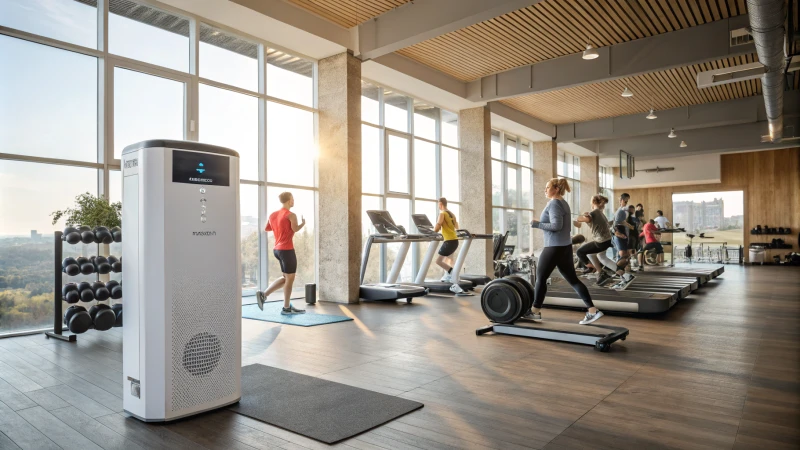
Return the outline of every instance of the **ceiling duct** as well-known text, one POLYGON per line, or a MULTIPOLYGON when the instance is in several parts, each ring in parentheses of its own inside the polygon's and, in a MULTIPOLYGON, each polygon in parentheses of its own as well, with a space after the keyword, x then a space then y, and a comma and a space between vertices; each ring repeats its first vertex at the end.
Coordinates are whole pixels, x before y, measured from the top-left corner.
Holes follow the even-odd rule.
POLYGON ((750 32, 754 40, 759 61, 763 65, 766 72, 761 77, 762 89, 769 126, 769 135, 772 142, 780 142, 783 132, 783 96, 785 77, 786 60, 784 51, 786 10, 784 0, 747 0, 750 26, 750 32))

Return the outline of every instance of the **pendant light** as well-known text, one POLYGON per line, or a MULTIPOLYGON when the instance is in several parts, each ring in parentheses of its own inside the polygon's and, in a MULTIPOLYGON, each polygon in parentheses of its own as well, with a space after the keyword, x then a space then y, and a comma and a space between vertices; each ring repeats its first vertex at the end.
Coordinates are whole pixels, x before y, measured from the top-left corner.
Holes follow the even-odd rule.
POLYGON ((632 91, 626 86, 621 94, 622 97, 627 97, 625 98, 631 97, 634 95, 632 91))
POLYGON ((592 60, 597 58, 600 56, 598 52, 591 44, 587 44, 586 48, 583 52, 582 59, 587 60, 592 60))
POLYGON ((679 146, 679 147, 684 148, 688 146, 685 142, 686 141, 681 141, 680 145, 679 146))
POLYGON ((671 128, 671 130, 669 134, 668 133, 668 138, 676 138, 677 136, 675 132, 674 128, 671 128))
POLYGON ((646 117, 646 119, 648 119, 652 120, 657 118, 657 116, 654 112, 654 110, 652 107, 649 113, 646 117))

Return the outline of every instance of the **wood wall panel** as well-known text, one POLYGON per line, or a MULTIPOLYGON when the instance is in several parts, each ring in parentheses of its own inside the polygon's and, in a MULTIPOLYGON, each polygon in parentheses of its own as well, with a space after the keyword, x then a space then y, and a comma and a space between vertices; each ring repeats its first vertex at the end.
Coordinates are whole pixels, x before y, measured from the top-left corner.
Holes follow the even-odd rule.
MULTIPOLYGON (((656 210, 662 210, 668 218, 672 220, 672 193, 705 192, 744 190, 744 245, 746 251, 751 241, 756 242, 770 241, 774 238, 781 238, 793 245, 792 251, 798 252, 798 233, 800 233, 800 147, 770 151, 725 154, 721 155, 721 183, 626 190, 630 195, 632 204, 642 203, 649 219, 654 215, 656 210), (772 227, 790 227, 793 234, 786 236, 751 236, 748 231, 757 225, 768 225, 772 227)), ((776 254, 783 255, 791 250, 770 250, 767 255, 769 260, 776 254)), ((622 191, 614 191, 618 196, 622 191)))

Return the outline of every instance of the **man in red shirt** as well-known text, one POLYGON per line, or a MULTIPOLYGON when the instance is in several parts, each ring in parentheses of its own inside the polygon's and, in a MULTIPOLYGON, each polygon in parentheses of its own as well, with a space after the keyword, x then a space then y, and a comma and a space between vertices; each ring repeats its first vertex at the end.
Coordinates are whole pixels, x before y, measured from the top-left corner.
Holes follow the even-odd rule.
POLYGON ((653 219, 650 219, 648 223, 644 225, 643 230, 639 236, 645 238, 645 245, 640 253, 639 252, 638 258, 640 265, 643 264, 642 258, 642 254, 648 250, 655 249, 657 256, 657 262, 660 264, 663 260, 664 249, 657 239, 657 235, 660 236, 660 233, 657 228, 653 219))
POLYGON ((293 235, 305 226, 305 220, 298 224, 296 215, 290 211, 294 204, 293 195, 289 192, 284 192, 279 195, 279 199, 282 204, 282 208, 270 214, 265 231, 274 233, 275 239, 273 254, 280 264, 283 276, 271 284, 264 292, 256 291, 258 306, 262 311, 265 300, 268 296, 282 287, 284 292, 284 303, 281 314, 286 315, 305 313, 305 310, 298 309, 292 306, 290 300, 297 267, 297 260, 293 244, 293 235))

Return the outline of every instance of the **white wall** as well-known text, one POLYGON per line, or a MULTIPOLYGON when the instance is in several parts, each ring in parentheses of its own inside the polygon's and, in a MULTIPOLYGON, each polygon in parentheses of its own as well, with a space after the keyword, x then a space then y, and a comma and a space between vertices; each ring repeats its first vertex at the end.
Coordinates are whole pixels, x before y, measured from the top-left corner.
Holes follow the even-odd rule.
POLYGON ((650 159, 642 161, 636 161, 636 170, 656 168, 675 167, 673 171, 655 173, 637 172, 633 179, 626 179, 614 178, 614 189, 626 189, 671 186, 721 183, 721 161, 720 154, 707 154, 702 155, 660 159, 650 159))

